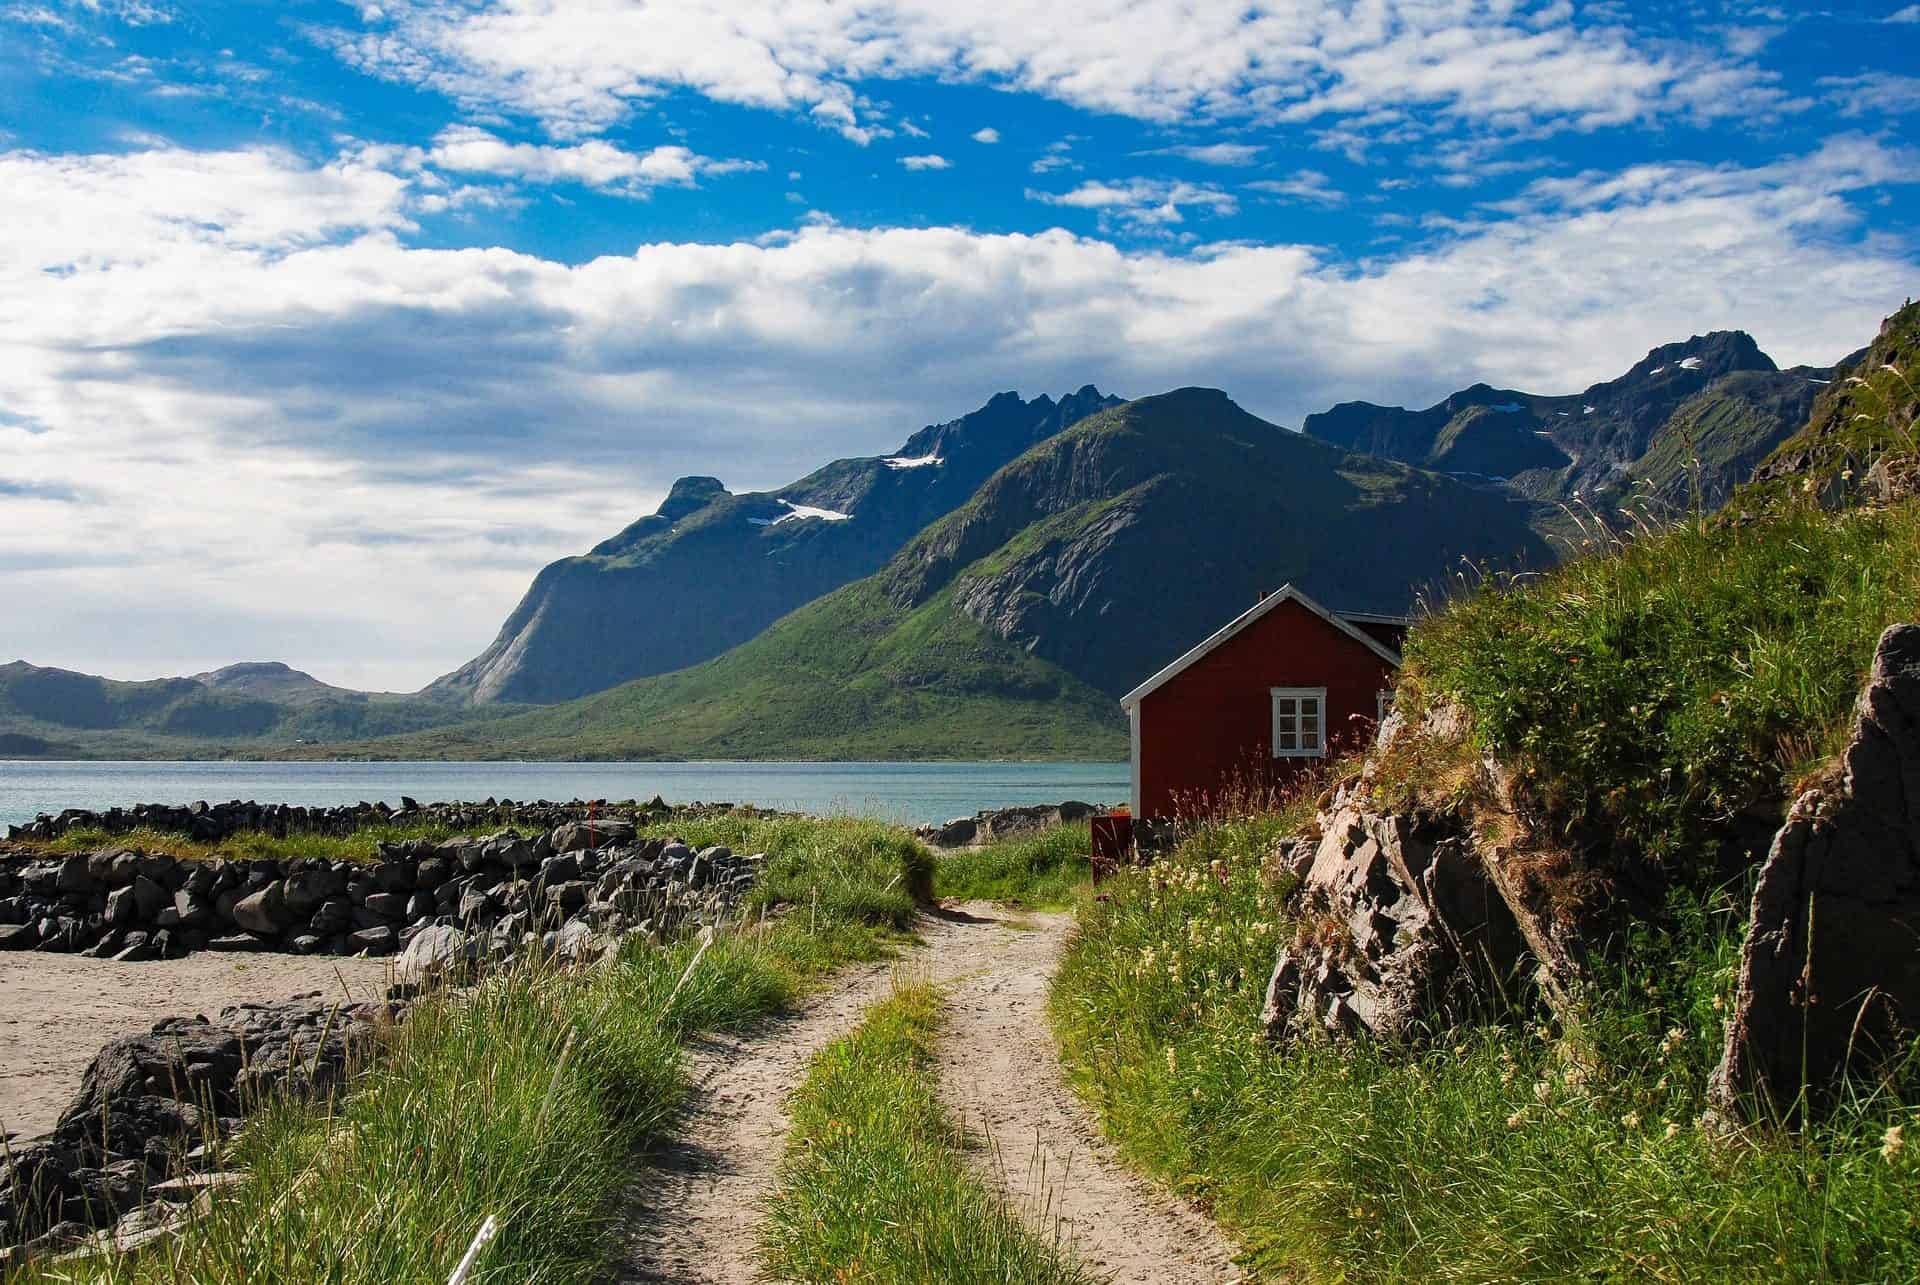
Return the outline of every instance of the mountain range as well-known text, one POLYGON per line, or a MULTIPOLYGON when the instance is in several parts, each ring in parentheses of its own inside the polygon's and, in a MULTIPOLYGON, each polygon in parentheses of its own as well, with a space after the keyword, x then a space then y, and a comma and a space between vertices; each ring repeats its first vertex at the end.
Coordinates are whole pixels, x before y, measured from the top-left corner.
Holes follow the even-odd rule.
POLYGON ((1125 402, 1089 386, 1059 399, 1001 393, 970 414, 914 432, 893 455, 838 460, 777 491, 730 493, 717 477, 680 478, 660 507, 586 553, 545 567, 483 653, 415 695, 353 693, 276 663, 245 664, 184 678, 125 683, 19 663, 0 667, 0 753, 23 755, 272 754, 384 757, 731 758, 1123 757, 1125 728, 1113 698, 1285 580, 1346 610, 1399 612, 1468 563, 1519 567, 1549 561, 1570 500, 1608 509, 1640 491, 1667 505, 1713 506, 1801 424, 1832 370, 1780 369, 1742 332, 1719 332, 1656 348, 1621 377, 1566 396, 1473 385, 1424 410, 1345 402, 1290 431, 1250 415, 1218 390, 1190 388, 1125 402))

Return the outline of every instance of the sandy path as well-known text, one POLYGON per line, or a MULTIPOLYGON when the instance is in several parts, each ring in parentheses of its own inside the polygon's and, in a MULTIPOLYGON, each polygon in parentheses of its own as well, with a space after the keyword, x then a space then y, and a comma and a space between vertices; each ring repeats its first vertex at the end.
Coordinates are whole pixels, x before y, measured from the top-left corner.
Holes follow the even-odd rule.
POLYGON ((991 966, 958 978, 947 990, 940 1058, 941 1095, 970 1132, 984 1133, 988 1144, 971 1153, 985 1178, 1004 1185, 1015 1204, 1044 1235, 1059 1236, 1085 1265, 1124 1285, 1211 1285, 1243 1279, 1231 1261, 1234 1249, 1211 1221, 1172 1195, 1124 1167, 1064 1078, 1045 1012, 1047 987, 1073 919, 1069 915, 1027 915, 1028 932, 999 932, 991 966))
POLYGON ((756 1279, 755 1252, 757 1231, 773 1188, 788 1126, 785 1099, 803 1079, 812 1055, 856 1026, 867 1008, 888 995, 896 968, 942 982, 986 965, 1010 933, 996 924, 990 908, 971 906, 946 916, 924 918, 917 928, 923 943, 894 961, 851 968, 840 974, 832 989, 811 998, 798 1012, 764 1021, 742 1035, 708 1039, 693 1046, 689 1070, 696 1088, 672 1138, 648 1156, 649 1168, 639 1176, 627 1218, 629 1252, 610 1279, 616 1282, 674 1282, 678 1285, 743 1285, 756 1279))
POLYGON ((170 962, 122 963, 54 953, 22 952, 0 954, 0 1129, 15 1137, 33 1137, 51 1128, 77 1087, 87 1064, 107 1040, 146 1030, 166 1016, 216 1015, 221 1008, 241 1002, 275 1002, 315 990, 338 996, 343 976, 355 999, 377 998, 385 988, 390 960, 303 957, 266 953, 239 955, 203 952, 170 962))
MULTIPOLYGON (((673 1141, 652 1154, 630 1198, 627 1257, 612 1281, 743 1285, 756 1279, 755 1238, 775 1181, 788 1124, 784 1104, 817 1051, 855 1026, 867 1008, 887 995, 896 967, 942 985, 947 997, 941 1070, 942 1094, 975 1131, 984 1128, 1008 1155, 1013 1196, 1031 1204, 1035 1186, 1024 1162, 1041 1136, 1047 1184, 1055 1187, 1049 1218, 1035 1224, 1069 1238, 1084 1261, 1122 1282, 1210 1283, 1236 1281, 1225 1242, 1204 1218, 1121 1169, 1061 1077, 1044 1017, 1045 988, 1072 918, 1066 916, 1016 914, 976 902, 920 924, 923 943, 897 962, 852 969, 797 1013, 765 1022, 743 1036, 707 1041, 693 1053, 694 1093, 673 1141)), ((975 1153, 990 1182, 1004 1179, 992 1146, 975 1153)))

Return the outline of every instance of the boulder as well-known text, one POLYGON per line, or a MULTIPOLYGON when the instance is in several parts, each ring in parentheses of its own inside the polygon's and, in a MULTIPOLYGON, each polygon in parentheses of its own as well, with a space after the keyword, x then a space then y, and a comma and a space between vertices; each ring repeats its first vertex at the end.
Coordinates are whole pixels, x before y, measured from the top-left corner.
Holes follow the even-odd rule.
POLYGON ((430 924, 414 935, 395 965, 394 976, 397 983, 405 985, 421 985, 471 963, 477 952, 470 947, 467 934, 455 927, 430 924))
POLYGON ((233 921, 249 933, 270 937, 279 935, 296 917, 290 914, 284 898, 285 883, 277 880, 235 902, 232 911, 233 921))
POLYGON ((289 916, 296 919, 309 917, 330 898, 344 896, 348 880, 343 875, 329 867, 322 865, 297 871, 286 879, 282 893, 285 912, 289 916))
POLYGON ((396 935, 394 929, 386 924, 356 930, 348 936, 349 950, 356 952, 363 952, 375 956, 391 954, 396 946, 396 935))
POLYGON ((1742 955, 1737 997, 1709 1094, 1717 1109, 1731 1115, 1772 1120, 1802 1107, 1824 1108, 1848 1072, 1863 1072, 1907 1045, 1920 1025, 1920 625, 1900 625, 1882 634, 1836 784, 1808 790, 1795 801, 1764 862, 1752 902, 1750 930, 1742 955))

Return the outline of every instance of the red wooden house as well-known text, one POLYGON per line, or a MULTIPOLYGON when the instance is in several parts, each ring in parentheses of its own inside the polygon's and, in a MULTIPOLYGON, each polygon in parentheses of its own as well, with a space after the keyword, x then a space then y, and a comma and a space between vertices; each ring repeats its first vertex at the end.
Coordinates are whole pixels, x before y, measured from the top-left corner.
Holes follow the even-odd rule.
POLYGON ((1408 621, 1399 617, 1330 611, 1289 585, 1268 596, 1126 695, 1121 701, 1129 716, 1132 745, 1132 811, 1136 818, 1172 817, 1248 775, 1280 786, 1306 766, 1369 735, 1388 703, 1408 621))

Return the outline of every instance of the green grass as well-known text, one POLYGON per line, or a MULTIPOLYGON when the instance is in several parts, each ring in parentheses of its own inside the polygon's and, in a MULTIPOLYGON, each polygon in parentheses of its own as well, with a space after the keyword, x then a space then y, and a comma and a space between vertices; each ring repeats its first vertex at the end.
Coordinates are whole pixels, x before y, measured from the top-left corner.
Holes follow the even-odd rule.
POLYGON ((1838 748, 1878 635, 1890 623, 1911 619, 1920 596, 1920 509, 1911 503, 1888 511, 1829 514, 1802 503, 1750 523, 1697 522, 1599 548, 1547 574, 1491 587, 1417 624, 1408 641, 1400 690, 1404 709, 1451 697, 1471 711, 1477 742, 1520 768, 1548 815, 1573 835, 1604 835, 1654 860, 1683 861, 1708 855, 1728 818, 1753 804, 1780 800, 1792 780, 1838 748))
POLYGON ((375 861, 378 842, 441 841, 460 833, 452 827, 441 823, 400 824, 385 823, 366 826, 344 835, 296 833, 278 837, 263 831, 242 831, 213 843, 147 827, 114 833, 101 829, 75 829, 51 841, 17 841, 17 846, 37 848, 50 853, 92 852, 104 848, 124 848, 194 860, 215 858, 291 860, 316 858, 331 861, 375 861))
POLYGON ((1090 829, 1084 822, 1054 827, 1034 835, 936 856, 933 873, 933 891, 941 899, 995 901, 1050 909, 1071 906, 1090 878, 1090 829))
POLYGON ((757 838, 770 853, 767 900, 718 937, 688 975, 698 944, 686 940, 663 950, 630 943, 614 966, 580 975, 520 966, 465 994, 430 1000, 391 1034, 378 1061, 334 1104, 272 1106, 249 1122, 236 1159, 249 1177, 178 1238, 116 1262, 91 1261, 8 1277, 10 1282, 216 1283, 325 1281, 338 1285, 444 1281, 485 1216, 501 1219, 501 1236, 483 1255, 476 1282, 590 1282, 597 1278, 613 1245, 610 1225, 637 1146, 664 1126, 683 1092, 678 1046, 694 1031, 735 1026, 781 1006, 838 963, 884 956, 912 913, 897 891, 925 878, 912 867, 924 857, 909 836, 864 822, 717 823, 708 837, 757 838), (690 980, 668 1006, 682 975, 690 980))
POLYGON ((857 1030, 821 1051, 792 1101, 793 1127, 778 1189, 762 1234, 762 1259, 769 1273, 784 1281, 887 1284, 931 1282, 1072 1285, 1093 1280, 1056 1246, 1030 1232, 1003 1200, 970 1175, 962 1150, 962 1135, 936 1099, 934 1053, 939 1021, 939 996, 930 985, 896 980, 893 996, 869 1010, 857 1030))
POLYGON ((1689 946, 1650 940, 1615 977, 1576 1037, 1548 1028, 1459 1027, 1406 1050, 1311 1040, 1272 1050, 1257 1020, 1278 937, 1287 933, 1279 886, 1261 871, 1273 836, 1256 821, 1206 827, 1154 869, 1127 872, 1087 903, 1051 995, 1051 1011, 1073 1081, 1133 1162, 1210 1205, 1263 1279, 1295 1281, 1920 1280, 1920 1159, 1904 1143, 1920 1113, 1870 1089, 1812 1130, 1716 1142, 1697 1124, 1733 978, 1723 935, 1697 923, 1689 946), (1642 1002, 1643 971, 1658 967, 1685 974, 1683 1020, 1665 1026, 1642 1002))

